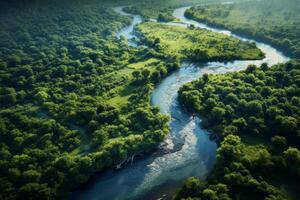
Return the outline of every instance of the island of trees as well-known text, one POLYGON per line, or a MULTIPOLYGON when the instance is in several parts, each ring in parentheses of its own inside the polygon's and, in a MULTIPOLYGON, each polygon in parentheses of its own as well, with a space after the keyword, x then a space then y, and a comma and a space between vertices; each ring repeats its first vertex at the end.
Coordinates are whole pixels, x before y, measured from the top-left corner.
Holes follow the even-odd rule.
POLYGON ((255 60, 262 59, 265 55, 258 49, 254 43, 246 42, 223 34, 217 33, 203 29, 195 28, 191 26, 187 28, 185 27, 162 24, 154 22, 146 22, 138 25, 136 32, 141 37, 141 42, 149 46, 166 55, 174 55, 180 59, 189 59, 193 61, 227 61, 239 59, 242 60, 255 60))

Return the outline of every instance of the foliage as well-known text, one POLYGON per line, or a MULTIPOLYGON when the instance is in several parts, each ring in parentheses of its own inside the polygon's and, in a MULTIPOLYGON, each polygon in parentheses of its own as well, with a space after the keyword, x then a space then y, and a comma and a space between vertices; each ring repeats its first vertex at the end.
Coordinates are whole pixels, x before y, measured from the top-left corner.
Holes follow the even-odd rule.
POLYGON ((222 34, 218 34, 204 29, 194 29, 177 26, 173 26, 151 22, 147 22, 140 24, 137 28, 137 32, 142 38, 142 42, 145 42, 149 46, 168 55, 175 55, 181 58, 189 58, 196 61, 213 61, 219 60, 224 61, 224 60, 247 59, 259 59, 264 57, 263 53, 257 48, 255 44, 247 42, 243 42, 240 40, 222 34))
POLYGON ((248 1, 241 3, 222 5, 213 5, 194 7, 186 11, 185 15, 190 18, 213 25, 224 27, 238 33, 261 39, 283 50, 292 56, 300 59, 300 42, 299 38, 300 30, 300 5, 298 0, 288 0, 284 1, 278 0, 263 0, 261 1, 248 1))
POLYGON ((162 13, 161 12, 158 16, 157 20, 160 22, 169 22, 174 20, 175 18, 171 15, 166 14, 162 13))
POLYGON ((158 109, 150 107, 150 94, 154 85, 170 72, 178 67, 178 60, 164 56, 165 62, 160 59, 161 55, 153 50, 142 48, 133 48, 127 45, 125 38, 118 39, 114 36, 116 32, 131 22, 129 17, 120 16, 107 7, 98 3, 92 4, 88 3, 80 6, 75 2, 66 4, 62 3, 56 3, 30 5, 24 7, 8 6, 1 12, 0 67, 0 109, 0 199, 21 199, 25 196, 35 199, 49 199, 66 197, 70 191, 82 183, 87 181, 90 175, 105 168, 115 166, 122 163, 135 154, 152 151, 168 132, 168 117, 159 113, 158 109), (149 77, 156 77, 159 72, 159 77, 151 79, 149 77), (139 76, 132 76, 138 72, 139 76))
MULTIPOLYGON (((138 14, 142 16, 146 19, 157 19, 161 18, 158 16, 162 15, 168 19, 165 21, 173 21, 174 19, 172 15, 173 12, 175 8, 193 5, 196 5, 200 3, 213 3, 225 1, 226 0, 184 0, 186 1, 178 0, 146 0, 140 1, 130 0, 126 0, 126 2, 129 6, 125 8, 126 12, 128 12, 134 14, 138 14)), ((121 1, 124 5, 124 1, 120 0, 119 5, 121 1)))
MULTIPOLYGON (((203 117, 203 126, 209 129, 220 138, 221 143, 217 155, 217 163, 208 180, 208 184, 217 183, 225 184, 228 189, 228 195, 233 199, 288 199, 289 194, 279 189, 280 183, 292 188, 293 184, 299 185, 300 135, 300 120, 299 105, 300 95, 299 86, 300 62, 295 60, 284 64, 280 64, 270 67, 264 64, 260 68, 250 65, 245 71, 235 72, 219 75, 205 75, 198 80, 184 85, 179 92, 179 102, 190 112, 197 113, 203 117), (248 140, 250 135, 257 140, 248 140), (279 180, 277 184, 275 180, 279 180)), ((178 196, 185 192, 192 194, 199 192, 199 189, 182 189, 178 196)), ((202 198, 200 194, 196 197, 202 198)))
MULTIPOLYGON (((147 38, 148 47, 130 47, 124 37, 116 38, 116 32, 131 22, 130 17, 120 16, 108 7, 121 2, 115 1, 104 1, 100 3, 96 0, 64 1, 13 1, 1 2, 0 23, 0 136, 0 199, 57 199, 66 198, 70 191, 88 180, 91 175, 106 168, 120 165, 133 155, 153 151, 168 132, 168 117, 159 113, 158 108, 150 107, 150 95, 155 85, 171 72, 179 67, 179 61, 187 54, 189 58, 202 61, 213 60, 251 59, 262 58, 262 54, 253 44, 242 43, 238 40, 200 30, 192 30, 181 28, 174 28, 175 36, 180 35, 178 46, 168 45, 173 38, 147 38), (181 34, 187 35, 191 39, 184 39, 181 34), (211 44, 208 42, 217 42, 221 45, 211 44), (179 48, 187 48, 182 53, 179 48), (194 41, 198 46, 193 46, 194 41)), ((173 7, 184 4, 180 0, 164 1, 156 1, 154 7, 152 1, 144 1, 129 9, 130 12, 136 12, 147 18, 152 17, 170 20, 173 7)), ((290 170, 296 177, 300 174, 293 166, 299 166, 299 153, 296 147, 287 150, 286 146, 291 142, 282 133, 272 137, 272 142, 280 149, 278 153, 284 152, 284 167, 290 166, 290 170)), ((204 184, 208 189, 202 189, 202 184, 194 180, 196 187, 201 186, 200 196, 204 198, 213 198, 218 197, 226 199, 231 188, 223 184, 204 184)), ((298 128, 298 119, 295 115, 288 118, 280 118, 283 132, 288 132, 290 127, 298 128)), ((215 109, 212 116, 219 122, 226 116, 227 108, 220 107, 215 109)), ((156 32, 170 31, 169 27, 149 23, 156 32)), ((264 107, 257 106, 255 102, 251 106, 260 112, 264 112, 264 107)), ((296 98, 288 99, 297 106, 299 102, 296 98)), ((210 76, 204 76, 204 83, 210 82, 210 76)), ((239 148, 225 148, 235 152, 239 152, 239 148)), ((247 122, 241 120, 236 122, 242 126, 247 122)), ((292 87, 288 94, 296 91, 292 87)), ((193 189, 189 184, 185 187, 193 189)), ((198 0, 189 0, 194 3, 198 0)), ((197 110, 202 110, 199 105, 197 110)))
POLYGON ((182 187, 175 198, 175 200, 193 199, 214 200, 220 199, 225 200, 229 200, 231 199, 228 194, 228 190, 226 185, 224 184, 208 185, 200 180, 192 177, 187 180, 182 187))
POLYGON ((205 117, 204 126, 217 132, 222 137, 232 133, 241 135, 246 134, 251 134, 262 137, 283 136, 287 139, 288 143, 295 143, 300 140, 298 134, 300 117, 299 108, 299 82, 298 77, 300 72, 299 67, 299 61, 292 61, 285 64, 280 64, 264 70, 251 65, 243 72, 235 72, 224 75, 209 75, 208 78, 203 77, 197 81, 187 84, 180 89, 179 94, 179 99, 182 104, 189 111, 198 113, 205 117))

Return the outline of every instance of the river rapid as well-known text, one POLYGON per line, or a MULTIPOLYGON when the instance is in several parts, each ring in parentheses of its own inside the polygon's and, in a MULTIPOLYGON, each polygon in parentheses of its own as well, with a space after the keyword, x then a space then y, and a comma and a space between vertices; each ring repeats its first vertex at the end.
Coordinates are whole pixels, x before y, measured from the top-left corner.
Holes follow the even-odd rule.
MULTIPOLYGON (((199 126, 201 119, 192 117, 184 112, 177 103, 177 92, 182 85, 197 79, 205 73, 224 73, 232 71, 237 71, 245 69, 250 64, 254 64, 259 65, 265 62, 270 66, 274 64, 288 61, 289 59, 276 49, 266 44, 244 38, 234 34, 227 30, 213 28, 206 25, 184 17, 184 11, 190 7, 183 7, 174 10, 173 15, 181 21, 179 22, 166 23, 169 25, 182 26, 186 27, 192 24, 196 27, 202 28, 232 36, 245 41, 255 42, 257 46, 266 54, 264 60, 250 61, 218 62, 199 63, 183 62, 180 69, 171 74, 162 81, 155 89, 152 95, 152 105, 160 107, 160 111, 171 116, 170 127, 170 133, 165 141, 164 150, 164 154, 155 154, 139 159, 119 170, 111 170, 101 174, 85 187, 74 192, 70 199, 106 200, 146 199, 171 199, 172 196, 184 181, 191 176, 203 178, 209 173, 215 163, 217 146, 215 142, 210 140, 209 133, 199 126), (174 147, 180 146, 180 148, 174 147)), ((143 21, 141 17, 137 15, 131 15, 122 11, 122 7, 117 7, 113 9, 120 14, 125 15, 129 15, 133 17, 133 23, 119 32, 116 37, 123 36, 128 39, 129 45, 134 46, 138 45, 131 39, 135 37, 132 33, 135 25, 143 21)))

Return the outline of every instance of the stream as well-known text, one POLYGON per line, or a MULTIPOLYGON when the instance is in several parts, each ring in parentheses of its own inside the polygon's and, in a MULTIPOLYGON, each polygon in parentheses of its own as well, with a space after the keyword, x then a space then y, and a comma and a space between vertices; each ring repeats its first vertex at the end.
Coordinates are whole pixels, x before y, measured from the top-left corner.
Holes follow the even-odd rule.
MULTIPOLYGON (((182 85, 197 79, 204 73, 223 73, 245 69, 250 64, 254 64, 259 65, 265 62, 271 65, 282 62, 285 62, 290 59, 274 48, 266 44, 244 38, 234 34, 227 30, 213 28, 206 25, 184 17, 184 11, 190 7, 183 7, 174 10, 173 15, 181 21, 179 22, 165 23, 170 25, 187 26, 192 24, 196 27, 203 28, 235 37, 245 41, 255 42, 257 46, 266 54, 263 60, 252 61, 216 62, 201 63, 183 62, 180 69, 171 74, 162 81, 155 89, 152 95, 152 105, 160 107, 160 111, 171 116, 170 127, 170 133, 165 141, 165 151, 170 153, 159 154, 155 154, 139 159, 119 170, 111 170, 101 174, 85 187, 74 192, 70 199, 106 200, 146 199, 170 199, 174 195, 176 191, 188 177, 192 176, 204 179, 206 175, 210 172, 215 162, 217 145, 214 141, 210 140, 209 133, 199 126, 201 119, 194 118, 182 111, 177 101, 177 92, 182 85), (174 147, 179 144, 180 148, 174 151, 174 147)), ((131 15, 133 19, 133 23, 119 32, 117 37, 123 36, 128 39, 129 45, 136 46, 138 45, 130 39, 135 37, 132 33, 134 26, 142 22, 142 17, 135 15, 131 15)), ((117 7, 113 10, 123 15, 130 15, 126 13, 122 11, 122 7, 117 7)))

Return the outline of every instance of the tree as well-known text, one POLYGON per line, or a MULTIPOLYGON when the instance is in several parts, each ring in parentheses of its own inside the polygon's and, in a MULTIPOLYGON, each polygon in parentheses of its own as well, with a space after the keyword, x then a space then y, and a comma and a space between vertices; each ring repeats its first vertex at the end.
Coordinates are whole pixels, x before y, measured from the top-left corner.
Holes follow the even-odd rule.
POLYGON ((16 92, 14 88, 5 88, 4 93, 5 94, 1 95, 2 103, 6 104, 7 105, 11 105, 16 103, 17 101, 17 96, 16 92))
POLYGON ((245 119, 241 117, 241 118, 234 119, 232 123, 232 124, 238 128, 239 133, 241 133, 246 129, 248 125, 245 119))
POLYGON ((151 75, 150 80, 151 78, 151 82, 156 83, 157 83, 161 80, 161 76, 160 72, 156 71, 154 71, 151 75))
POLYGON ((210 189, 204 189, 203 192, 203 199, 210 200, 217 200, 218 198, 216 192, 210 189))
POLYGON ((143 75, 143 80, 147 80, 148 79, 150 74, 150 70, 146 69, 144 69, 141 74, 143 75))
POLYGON ((21 58, 17 55, 14 55, 10 56, 8 61, 8 65, 12 67, 16 67, 17 65, 21 63, 21 58))
POLYGON ((160 22, 167 22, 172 21, 174 17, 170 15, 161 13, 159 13, 157 20, 160 22))
POLYGON ((263 113, 262 105, 260 101, 253 100, 255 101, 251 101, 246 104, 246 111, 247 109, 246 114, 247 114, 251 116, 258 116, 258 117, 262 115, 263 113))
POLYGON ((283 152, 283 155, 286 162, 287 166, 292 174, 296 175, 296 176, 300 177, 300 151, 296 148, 289 147, 286 151, 283 152))
POLYGON ((272 142, 274 145, 276 149, 277 150, 281 151, 286 146, 287 142, 285 137, 281 136, 273 136, 272 138, 272 142))
POLYGON ((24 172, 23 172, 22 176, 24 181, 27 182, 38 182, 40 181, 41 173, 35 170, 34 170, 30 169, 32 170, 28 170, 24 172))
POLYGON ((278 116, 276 119, 279 123, 280 130, 285 133, 291 133, 293 134, 297 132, 297 123, 298 123, 296 118, 289 116, 288 117, 278 116))
POLYGON ((51 190, 48 188, 47 188, 46 184, 40 185, 42 184, 34 183, 28 183, 20 187, 20 198, 25 196, 26 197, 38 198, 47 199, 51 199, 51 190))
POLYGON ((94 131, 93 135, 93 139, 92 142, 96 147, 101 148, 103 144, 105 144, 108 138, 108 133, 105 131, 101 129, 99 130, 94 131))
POLYGON ((37 92, 34 97, 37 101, 41 103, 45 102, 48 98, 48 93, 45 91, 41 90, 37 92))
POLYGON ((245 72, 249 74, 250 73, 254 73, 252 72, 256 71, 257 68, 256 65, 250 65, 246 68, 245 72))
POLYGON ((206 73, 204 73, 202 77, 202 79, 204 83, 204 84, 208 82, 209 80, 209 75, 206 73))
POLYGON ((261 66, 260 66, 263 71, 267 71, 269 68, 267 63, 262 63, 261 66))
POLYGON ((220 107, 214 107, 209 115, 209 120, 211 124, 217 124, 222 123, 222 122, 224 119, 226 112, 226 110, 220 107))
POLYGON ((198 48, 194 50, 190 50, 193 52, 192 59, 200 61, 203 61, 208 60, 208 53, 206 49, 200 49, 198 48))
POLYGON ((180 190, 177 194, 175 199, 178 200, 189 197, 197 197, 201 196, 202 190, 206 188, 206 184, 199 180, 199 179, 192 177, 186 180, 184 184, 180 190))
POLYGON ((237 95, 231 92, 232 93, 227 94, 224 100, 225 103, 227 104, 231 104, 236 105, 239 101, 239 99, 237 95))
POLYGON ((229 134, 231 135, 227 135, 221 143, 221 144, 217 152, 218 160, 219 162, 224 163, 228 163, 234 160, 239 160, 242 154, 242 146, 241 139, 237 136, 233 135, 229 134))

